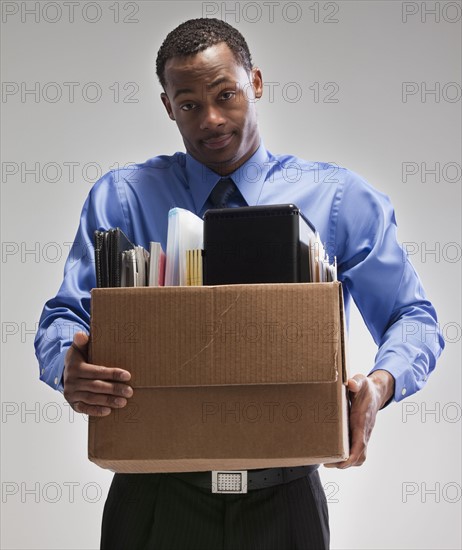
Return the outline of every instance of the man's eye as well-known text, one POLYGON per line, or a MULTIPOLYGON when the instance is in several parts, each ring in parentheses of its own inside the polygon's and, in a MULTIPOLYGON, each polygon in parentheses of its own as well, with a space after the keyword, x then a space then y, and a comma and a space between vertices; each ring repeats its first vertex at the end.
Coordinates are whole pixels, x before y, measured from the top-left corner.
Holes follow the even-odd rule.
POLYGON ((194 104, 190 103, 186 104, 183 104, 180 108, 185 111, 188 111, 194 108, 195 106, 194 104))
POLYGON ((231 99, 236 95, 236 92, 232 91, 226 91, 222 93, 222 98, 226 100, 231 99))

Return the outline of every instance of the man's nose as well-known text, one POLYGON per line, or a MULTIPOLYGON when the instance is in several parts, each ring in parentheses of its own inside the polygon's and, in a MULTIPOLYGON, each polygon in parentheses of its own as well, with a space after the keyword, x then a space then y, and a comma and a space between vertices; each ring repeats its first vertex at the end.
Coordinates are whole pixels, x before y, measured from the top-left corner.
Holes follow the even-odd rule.
POLYGON ((200 126, 200 130, 205 130, 215 128, 225 124, 225 119, 221 111, 221 109, 214 105, 209 105, 204 107, 203 115, 200 126))

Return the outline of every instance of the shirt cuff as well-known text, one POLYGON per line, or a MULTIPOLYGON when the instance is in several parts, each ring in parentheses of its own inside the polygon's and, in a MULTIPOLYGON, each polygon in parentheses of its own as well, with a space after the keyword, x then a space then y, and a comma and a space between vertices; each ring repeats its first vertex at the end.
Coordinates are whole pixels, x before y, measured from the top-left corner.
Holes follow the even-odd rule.
POLYGON ((68 348, 66 348, 56 355, 46 369, 43 367, 41 367, 40 374, 40 379, 46 383, 51 387, 63 393, 64 391, 63 381, 64 361, 68 348))
POLYGON ((424 373, 419 380, 416 380, 416 372, 405 358, 396 353, 389 353, 375 364, 369 374, 377 370, 384 370, 388 372, 394 377, 395 385, 394 396, 381 408, 384 408, 393 401, 398 402, 422 389, 429 377, 424 373))

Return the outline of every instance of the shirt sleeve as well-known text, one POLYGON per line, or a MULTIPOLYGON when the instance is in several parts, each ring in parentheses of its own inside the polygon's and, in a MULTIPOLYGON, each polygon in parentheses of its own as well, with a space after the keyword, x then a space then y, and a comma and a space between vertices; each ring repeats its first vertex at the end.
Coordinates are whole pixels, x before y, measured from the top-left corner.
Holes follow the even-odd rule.
POLYGON ((339 279, 353 298, 378 348, 374 366, 370 372, 380 369, 388 371, 395 378, 395 391, 392 400, 399 401, 422 389, 444 347, 444 342, 438 324, 435 309, 427 298, 418 276, 403 249, 397 241, 395 214, 389 198, 376 190, 354 173, 349 172, 346 178, 339 207, 335 241, 338 261, 339 279))
POLYGON ((90 318, 90 291, 96 284, 93 238, 94 231, 118 226, 127 233, 127 225, 122 206, 120 185, 116 182, 120 179, 114 177, 110 171, 95 183, 84 204, 76 237, 65 264, 63 282, 56 296, 46 302, 41 315, 34 343, 40 371, 40 379, 58 391, 64 392, 63 383, 64 358, 76 332, 82 331, 89 334, 90 318))

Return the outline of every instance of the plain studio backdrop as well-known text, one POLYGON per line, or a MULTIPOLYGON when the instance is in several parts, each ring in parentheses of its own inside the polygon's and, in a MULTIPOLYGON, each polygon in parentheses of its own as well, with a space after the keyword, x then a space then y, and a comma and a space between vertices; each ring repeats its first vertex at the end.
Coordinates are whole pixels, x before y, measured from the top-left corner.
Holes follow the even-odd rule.
MULTIPOLYGON (((82 205, 95 179, 112 168, 185 149, 174 122, 169 120, 159 99, 160 89, 155 76, 155 55, 166 34, 184 20, 207 15, 224 19, 244 33, 265 82, 264 96, 259 103, 260 126, 265 145, 272 153, 289 153, 317 161, 329 161, 356 171, 391 198, 396 210, 398 235, 437 310, 447 347, 425 390, 379 413, 364 466, 343 471, 320 469, 329 502, 333 549, 461 549, 461 376, 460 372, 461 158, 461 3, 457 2, 343 1, 333 2, 6 2, 2 2, 2 291, 1 450, 2 500, 1 547, 7 549, 97 549, 102 511, 112 475, 87 460, 87 421, 68 407, 61 394, 40 382, 33 346, 35 328, 45 301, 58 291, 65 260, 76 231, 82 205)), ((350 374, 367 373, 374 363, 375 346, 357 310, 353 310, 350 325, 350 374)))

